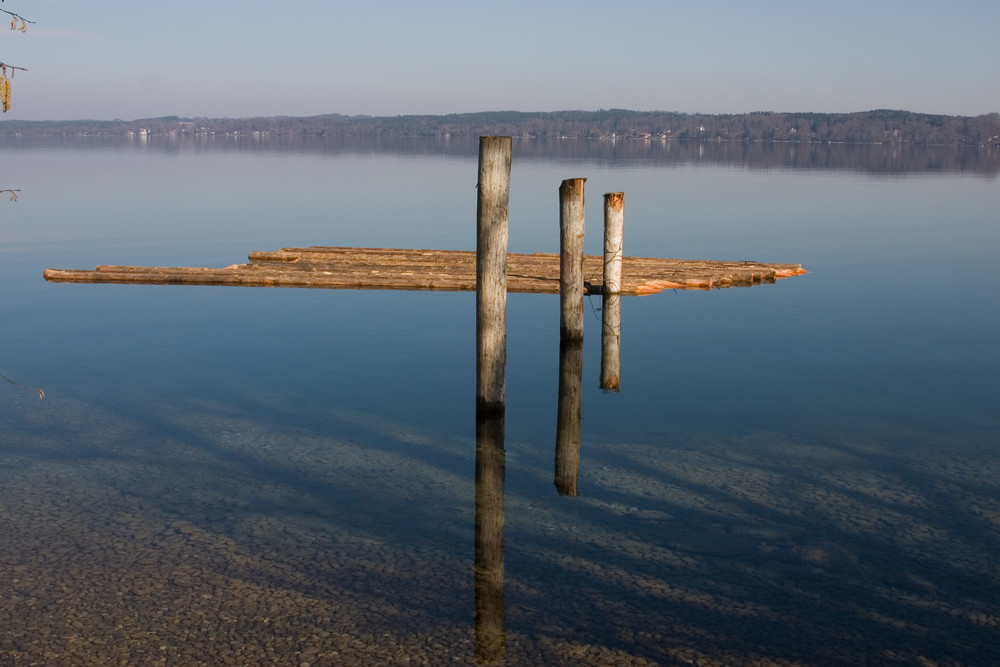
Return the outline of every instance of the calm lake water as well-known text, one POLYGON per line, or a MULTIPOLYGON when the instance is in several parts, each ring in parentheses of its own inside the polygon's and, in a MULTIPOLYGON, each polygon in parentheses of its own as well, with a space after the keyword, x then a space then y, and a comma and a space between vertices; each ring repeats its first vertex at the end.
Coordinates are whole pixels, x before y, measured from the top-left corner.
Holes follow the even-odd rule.
POLYGON ((0 408, 0 664, 244 665, 475 664, 546 665, 994 665, 1000 663, 1000 357, 999 158, 995 150, 690 146, 641 142, 514 142, 510 215, 510 251, 558 251, 558 186, 563 178, 587 177, 587 252, 600 253, 603 192, 624 190, 626 255, 802 263, 810 274, 748 289, 676 291, 622 300, 621 392, 599 389, 601 299, 587 298, 577 496, 559 495, 553 481, 560 359, 558 297, 510 294, 502 512, 494 503, 489 519, 504 522, 503 543, 476 566, 475 297, 468 293, 48 284, 42 270, 114 264, 224 266, 245 261, 248 251, 315 245, 474 249, 477 140, 273 142, 220 137, 193 142, 3 141, 3 187, 20 188, 18 202, 0 202, 0 375, 0 408), (503 559, 503 596, 486 596, 477 581, 503 559))

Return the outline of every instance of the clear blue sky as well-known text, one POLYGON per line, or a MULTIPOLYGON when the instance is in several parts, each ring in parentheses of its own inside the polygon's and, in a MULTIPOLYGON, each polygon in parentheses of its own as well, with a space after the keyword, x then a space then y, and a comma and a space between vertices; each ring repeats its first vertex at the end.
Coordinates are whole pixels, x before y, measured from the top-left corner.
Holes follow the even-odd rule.
POLYGON ((0 6, 37 22, 24 34, 0 28, 0 61, 29 68, 14 75, 10 119, 131 119, 169 115, 219 117, 337 113, 387 115, 509 110, 534 111, 613 108, 711 113, 740 113, 758 110, 840 112, 887 108, 939 114, 974 115, 1000 111, 1000 3, 995 0, 903 1, 608 0, 479 2, 475 0, 286 0, 265 3, 252 0, 150 1, 6 0, 0 6))

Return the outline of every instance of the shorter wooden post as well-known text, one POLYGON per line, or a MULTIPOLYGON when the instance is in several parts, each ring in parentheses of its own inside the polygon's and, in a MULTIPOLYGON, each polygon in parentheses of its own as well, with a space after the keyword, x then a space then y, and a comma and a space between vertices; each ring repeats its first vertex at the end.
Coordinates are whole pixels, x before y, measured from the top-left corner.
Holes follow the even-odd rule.
POLYGON ((604 253, 602 303, 602 335, 600 387, 607 391, 618 391, 620 387, 620 359, 621 281, 623 250, 624 192, 612 192, 604 194, 604 253))
POLYGON ((508 225, 508 211, 512 141, 511 137, 480 137, 479 171, 477 213, 476 292, 477 394, 477 411, 502 413, 505 408, 506 314, 508 225))
POLYGON ((616 294, 620 292, 621 282, 621 272, 623 252, 624 192, 613 192, 604 194, 605 207, 604 212, 604 250, 603 293, 616 294))
POLYGON ((559 189, 560 203, 560 338, 582 339, 584 326, 583 306, 584 286, 584 190, 585 178, 564 179, 559 189))

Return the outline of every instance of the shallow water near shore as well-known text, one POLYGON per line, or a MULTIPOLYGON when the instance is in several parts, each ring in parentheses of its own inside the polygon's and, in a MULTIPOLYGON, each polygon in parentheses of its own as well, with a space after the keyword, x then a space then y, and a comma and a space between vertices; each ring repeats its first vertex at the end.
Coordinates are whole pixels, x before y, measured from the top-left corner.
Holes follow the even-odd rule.
POLYGON ((803 263, 810 274, 748 289, 666 293, 622 301, 621 392, 600 390, 601 299, 586 299, 577 496, 559 495, 554 478, 560 352, 557 297, 513 294, 508 299, 507 406, 502 432, 502 526, 503 596, 485 599, 476 584, 475 295, 455 293, 46 284, 43 268, 90 268, 101 263, 222 266, 243 261, 249 251, 307 244, 471 249, 475 243, 475 153, 448 149, 320 150, 122 146, 34 146, 13 151, 6 180, 22 190, 0 217, 1 340, 0 381, 0 506, 5 536, 0 551, 0 664, 473 664, 478 661, 509 664, 986 665, 998 662, 1000 533, 998 371, 997 172, 867 172, 862 169, 753 168, 741 163, 647 160, 602 151, 514 149, 510 249, 521 253, 558 249, 557 187, 562 178, 587 177, 588 253, 600 251, 602 192, 625 190, 625 253, 631 255, 803 263), (502 621, 502 651, 486 651, 476 609, 502 621))

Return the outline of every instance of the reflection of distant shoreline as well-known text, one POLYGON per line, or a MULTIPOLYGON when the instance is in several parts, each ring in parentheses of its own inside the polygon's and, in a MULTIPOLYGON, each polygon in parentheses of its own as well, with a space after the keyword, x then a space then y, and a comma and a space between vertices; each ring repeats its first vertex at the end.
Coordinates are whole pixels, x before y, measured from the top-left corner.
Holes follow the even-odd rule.
MULTIPOLYGON (((514 159, 611 166, 638 166, 733 165, 758 170, 785 169, 838 170, 881 175, 930 172, 976 174, 992 177, 1000 173, 1000 148, 989 146, 925 145, 907 143, 881 144, 783 141, 733 141, 666 139, 550 139, 514 138, 513 149, 514 159)), ((0 134, 0 145, 6 150, 37 148, 69 148, 158 150, 167 152, 246 151, 303 152, 326 154, 387 154, 441 157, 463 156, 475 161, 478 154, 478 136, 426 137, 374 136, 330 136, 265 134, 194 134, 174 133, 129 136, 112 134, 26 134, 18 136, 0 134)))

